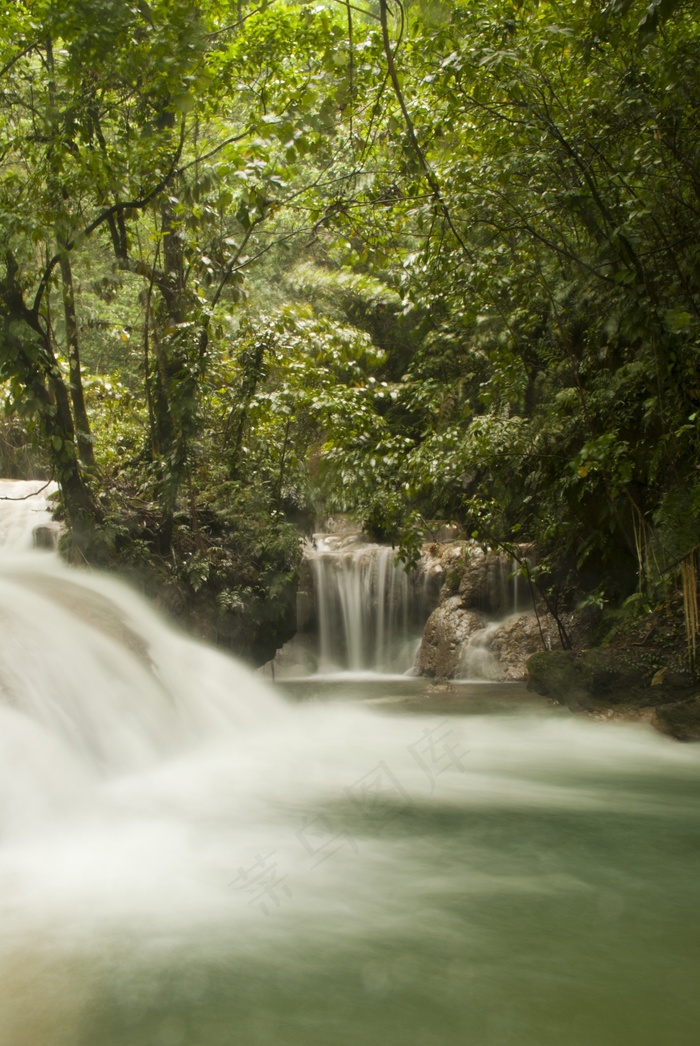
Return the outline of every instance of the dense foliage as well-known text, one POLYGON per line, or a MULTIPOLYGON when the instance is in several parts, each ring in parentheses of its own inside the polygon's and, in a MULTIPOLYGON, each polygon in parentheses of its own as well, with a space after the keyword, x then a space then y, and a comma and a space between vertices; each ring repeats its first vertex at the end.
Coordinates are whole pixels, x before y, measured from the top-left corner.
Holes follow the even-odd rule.
POLYGON ((251 650, 260 632, 277 637, 289 616, 301 532, 317 514, 340 509, 356 512, 373 533, 398 543, 411 560, 425 519, 450 518, 488 544, 537 543, 540 587, 555 611, 564 599, 622 600, 636 589, 649 600, 681 570, 687 605, 693 605, 700 520, 698 460, 700 289, 700 33, 694 5, 664 0, 559 3, 491 0, 304 4, 166 0, 37 0, 11 3, 0 16, 0 375, 4 380, 6 460, 24 469, 22 432, 29 432, 60 487, 75 543, 89 558, 149 565, 183 602, 203 592, 218 602, 223 640, 251 650))

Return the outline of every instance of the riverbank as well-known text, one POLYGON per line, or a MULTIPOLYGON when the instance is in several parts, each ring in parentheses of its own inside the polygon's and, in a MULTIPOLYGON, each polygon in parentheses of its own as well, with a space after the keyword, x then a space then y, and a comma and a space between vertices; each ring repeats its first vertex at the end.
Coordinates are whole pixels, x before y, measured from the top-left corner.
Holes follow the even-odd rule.
POLYGON ((576 712, 596 719, 648 722, 663 733, 682 741, 700 741, 700 682, 689 657, 681 600, 676 598, 652 607, 638 606, 602 614, 578 649, 539 651, 527 660, 527 684, 531 691, 554 700, 576 712))

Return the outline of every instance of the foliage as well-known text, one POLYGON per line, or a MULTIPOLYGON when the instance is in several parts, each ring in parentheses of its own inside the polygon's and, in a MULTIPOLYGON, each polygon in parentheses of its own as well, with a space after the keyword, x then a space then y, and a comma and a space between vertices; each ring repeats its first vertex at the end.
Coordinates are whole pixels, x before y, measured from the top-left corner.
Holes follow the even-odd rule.
POLYGON ((398 545, 407 564, 415 560, 422 519, 452 518, 486 544, 537 543, 537 582, 554 612, 575 598, 620 603, 636 589, 651 600, 700 546, 697 469, 700 390, 700 176, 698 19, 691 4, 637 0, 592 5, 533 2, 377 3, 365 12, 345 3, 199 3, 195 10, 174 0, 42 2, 0 13, 0 321, 0 372, 13 405, 51 463, 76 530, 89 518, 113 548, 166 564, 191 596, 209 587, 227 614, 245 605, 263 627, 266 603, 285 605, 294 580, 297 534, 326 510, 353 510, 373 534, 398 545), (125 521, 133 498, 149 507, 136 538, 125 521))

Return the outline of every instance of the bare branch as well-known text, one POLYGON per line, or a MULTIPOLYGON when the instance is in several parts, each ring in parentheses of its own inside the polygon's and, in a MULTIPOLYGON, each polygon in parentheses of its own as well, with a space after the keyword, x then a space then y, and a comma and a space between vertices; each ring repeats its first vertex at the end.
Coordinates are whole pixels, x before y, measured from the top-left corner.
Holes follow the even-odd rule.
POLYGON ((53 481, 51 477, 43 486, 28 494, 20 497, 0 496, 0 500, 15 501, 23 501, 36 496, 43 492, 53 481))

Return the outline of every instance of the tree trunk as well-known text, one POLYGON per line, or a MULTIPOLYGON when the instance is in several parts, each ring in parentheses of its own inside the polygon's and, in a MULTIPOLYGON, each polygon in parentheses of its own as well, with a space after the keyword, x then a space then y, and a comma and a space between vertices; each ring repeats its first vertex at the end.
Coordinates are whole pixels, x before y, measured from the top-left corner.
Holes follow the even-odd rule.
POLYGON ((51 460, 53 476, 61 488, 68 522, 81 544, 86 544, 101 514, 83 479, 77 454, 70 397, 51 347, 49 334, 37 313, 26 307, 18 277, 19 268, 12 254, 8 251, 5 256, 6 276, 0 283, 0 321, 5 329, 0 332, 4 352, 0 361, 3 376, 16 378, 25 391, 28 401, 33 402, 42 440, 51 460))
POLYGON ((69 367, 70 381, 70 394, 76 430, 78 453, 81 462, 88 466, 94 466, 94 455, 89 420, 86 408, 82 383, 77 320, 75 307, 73 277, 69 254, 64 243, 59 239, 58 243, 62 284, 62 295, 65 321, 66 339, 66 350, 69 367))

